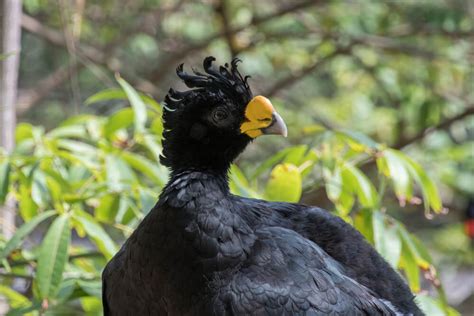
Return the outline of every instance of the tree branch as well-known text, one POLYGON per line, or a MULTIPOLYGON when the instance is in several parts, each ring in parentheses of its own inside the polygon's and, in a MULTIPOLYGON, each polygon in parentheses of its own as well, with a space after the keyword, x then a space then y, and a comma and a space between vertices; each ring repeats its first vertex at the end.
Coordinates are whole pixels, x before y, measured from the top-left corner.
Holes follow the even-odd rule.
POLYGON ((21 116, 25 113, 54 90, 64 83, 70 77, 77 74, 84 66, 84 64, 76 63, 74 64, 61 66, 52 73, 45 78, 39 81, 34 88, 27 89, 20 91, 19 97, 17 103, 17 115, 21 116))
MULTIPOLYGON (((12 152, 15 145, 15 137, 16 117, 15 108, 17 96, 18 79, 21 44, 21 28, 19 22, 22 8, 20 2, 12 0, 5 0, 0 3, 0 56, 4 55, 4 59, 0 58, 0 147, 2 147, 8 152, 12 152)), ((13 198, 8 197, 4 206, 0 205, 0 216, 2 220, 0 229, 4 236, 7 240, 12 237, 13 233, 11 229, 15 227, 15 220, 16 210, 13 198)))
POLYGON ((32 280, 34 279, 34 277, 30 275, 19 274, 15 273, 8 273, 0 272, 0 277, 7 278, 19 278, 23 279, 32 280))
POLYGON ((376 35, 368 35, 363 35, 355 36, 351 39, 356 43, 362 44, 376 48, 382 49, 386 51, 390 51, 399 53, 408 54, 413 56, 425 58, 430 60, 439 57, 438 54, 434 53, 433 51, 424 49, 420 47, 408 44, 400 43, 397 41, 387 37, 376 35))
MULTIPOLYGON (((152 21, 159 20, 164 15, 178 10, 185 1, 181 0, 169 7, 165 7, 155 12, 148 12, 146 16, 136 25, 133 28, 123 31, 118 39, 108 44, 103 49, 94 45, 81 42, 78 46, 76 52, 78 61, 70 65, 69 71, 64 67, 60 67, 38 83, 35 87, 22 91, 19 104, 19 115, 23 114, 29 109, 39 102, 51 92, 63 84, 70 76, 74 75, 87 65, 87 61, 97 64, 104 65, 113 72, 119 71, 113 66, 118 63, 109 63, 114 54, 116 48, 125 41, 136 33, 143 32, 152 35, 154 35, 150 26, 159 23, 152 21)), ((67 42, 65 38, 64 33, 44 25, 34 18, 28 15, 24 14, 21 21, 23 29, 42 38, 56 46, 67 49, 67 42)), ((138 78, 135 83, 142 90, 155 94, 157 89, 151 82, 141 78, 138 78)))
POLYGON ((159 82, 168 73, 170 69, 176 66, 176 64, 190 54, 205 48, 215 40, 228 34, 236 34, 250 27, 258 26, 266 22, 278 17, 321 3, 321 0, 306 0, 286 6, 275 12, 253 18, 250 23, 229 29, 229 30, 216 33, 197 43, 191 44, 184 47, 179 51, 170 53, 167 57, 163 58, 156 68, 156 70, 151 73, 149 77, 150 81, 155 82, 159 82))
MULTIPOLYGON (((21 91, 18 101, 17 114, 21 115, 23 114, 61 85, 72 76, 76 75, 79 71, 87 65, 85 61, 90 60, 92 63, 105 65, 110 68, 108 61, 114 54, 116 48, 122 43, 135 33, 133 32, 127 32, 126 35, 107 45, 105 49, 101 49, 94 46, 82 43, 78 46, 75 52, 78 58, 68 66, 61 66, 45 78, 39 81, 35 87, 21 91)), ((43 25, 33 17, 23 14, 22 17, 22 25, 23 29, 44 39, 57 46, 67 49, 67 42, 63 33, 43 25)), ((115 69, 110 70, 115 71, 115 69)))
POLYGON ((306 67, 283 78, 279 80, 269 88, 262 94, 268 97, 274 96, 276 94, 280 91, 289 87, 301 80, 312 73, 317 69, 321 67, 329 61, 340 54, 347 53, 350 49, 344 49, 340 48, 342 49, 337 49, 333 52, 324 57, 320 58, 315 62, 306 67))
POLYGON ((422 36, 439 36, 439 35, 451 38, 452 39, 469 39, 474 37, 474 31, 462 31, 460 30, 450 31, 429 26, 424 25, 416 29, 412 29, 410 25, 404 24, 406 25, 400 25, 396 30, 389 33, 388 36, 391 37, 399 37, 422 36))
MULTIPOLYGON (((67 47, 67 42, 65 37, 63 33, 51 28, 44 25, 34 18, 26 14, 22 14, 21 23, 23 29, 44 39, 55 45, 63 48, 67 47)), ((105 61, 106 57, 102 49, 93 46, 88 44, 81 43, 81 44, 78 48, 79 53, 96 63, 102 63, 105 61)))
MULTIPOLYGON (((94 258, 99 257, 103 257, 103 254, 97 251, 90 251, 92 252, 78 253, 80 254, 70 255, 69 257, 69 261, 72 261, 78 259, 94 258)), ((10 267, 15 267, 28 265, 34 262, 34 260, 19 260, 17 261, 9 262, 10 267)))
POLYGON ((235 38, 235 34, 231 32, 230 18, 228 12, 228 8, 227 1, 225 0, 219 0, 215 7, 215 11, 219 16, 222 22, 222 27, 224 35, 225 33, 225 38, 231 54, 231 58, 234 58, 236 55, 238 50, 237 50, 235 38))
POLYGON ((397 149, 401 149, 411 144, 421 140, 427 136, 435 131, 440 130, 446 130, 450 128, 454 123, 461 120, 470 115, 474 115, 474 104, 470 104, 463 112, 459 114, 445 120, 433 126, 428 128, 421 131, 415 135, 409 138, 401 140, 391 147, 397 149))

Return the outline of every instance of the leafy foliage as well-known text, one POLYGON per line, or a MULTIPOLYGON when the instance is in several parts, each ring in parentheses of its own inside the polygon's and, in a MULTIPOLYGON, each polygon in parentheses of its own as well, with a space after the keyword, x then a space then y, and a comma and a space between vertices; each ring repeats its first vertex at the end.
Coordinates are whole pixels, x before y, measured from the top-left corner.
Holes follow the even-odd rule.
MULTIPOLYGON (((50 131, 24 123, 19 125, 16 132, 17 147, 12 154, 0 156, 0 197, 5 198, 7 192, 19 202, 19 210, 24 223, 10 240, 4 240, 0 257, 3 267, 1 292, 9 301, 12 315, 19 313, 35 315, 41 312, 66 311, 70 313, 82 311, 92 315, 101 313, 100 273, 106 261, 118 250, 119 245, 153 206, 167 179, 168 170, 159 164, 161 125, 161 107, 152 99, 139 93, 121 78, 117 79, 122 89, 109 89, 90 97, 86 103, 128 101, 131 106, 120 109, 109 116, 83 115, 72 117, 50 131), (20 279, 28 280, 25 287, 15 282, 20 279)), ((426 312, 456 315, 455 311, 447 306, 444 294, 431 258, 424 246, 403 225, 386 211, 382 202, 389 189, 394 192, 402 204, 412 201, 418 194, 422 195, 427 214, 442 212, 442 207, 436 186, 420 165, 401 151, 388 148, 364 135, 346 130, 338 130, 312 125, 306 129, 314 140, 314 146, 302 145, 292 146, 271 156, 259 166, 245 172, 235 165, 231 169, 231 191, 240 195, 295 202, 300 199, 303 189, 314 188, 314 183, 320 183, 333 205, 333 211, 360 230, 392 266, 401 270, 406 277, 413 291, 420 292, 422 279, 428 280, 437 291, 436 297, 419 294, 420 303, 426 312), (364 164, 376 164, 379 179, 373 183, 361 169, 364 164)))

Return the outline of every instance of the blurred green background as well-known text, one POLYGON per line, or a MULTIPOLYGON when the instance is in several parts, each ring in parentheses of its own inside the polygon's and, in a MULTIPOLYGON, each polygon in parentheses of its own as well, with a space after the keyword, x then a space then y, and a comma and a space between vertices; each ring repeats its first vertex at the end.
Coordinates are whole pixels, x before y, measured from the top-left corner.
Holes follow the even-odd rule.
POLYGON ((438 299, 422 303, 429 315, 455 313, 446 307, 446 302, 464 315, 474 315, 474 243, 464 231, 468 201, 474 199, 474 2, 459 0, 333 1, 153 0, 23 0, 23 12, 16 137, 17 147, 12 154, 0 153, 0 181, 4 176, 4 195, 19 201, 16 227, 33 222, 13 240, 3 237, 0 293, 14 313, 100 314, 100 272, 105 262, 154 203, 166 179, 167 171, 156 161, 160 151, 161 103, 169 87, 184 88, 175 75, 175 67, 184 61, 186 69, 200 68, 204 56, 214 55, 220 65, 236 56, 243 60, 239 70, 252 76, 250 83, 254 93, 269 97, 289 126, 289 137, 257 139, 239 159, 232 172, 232 190, 242 195, 303 202, 332 210, 356 226, 408 279, 413 290, 438 299), (49 275, 40 266, 52 265, 58 273, 49 275), (50 256, 55 240, 65 240, 57 245, 57 256, 50 256))

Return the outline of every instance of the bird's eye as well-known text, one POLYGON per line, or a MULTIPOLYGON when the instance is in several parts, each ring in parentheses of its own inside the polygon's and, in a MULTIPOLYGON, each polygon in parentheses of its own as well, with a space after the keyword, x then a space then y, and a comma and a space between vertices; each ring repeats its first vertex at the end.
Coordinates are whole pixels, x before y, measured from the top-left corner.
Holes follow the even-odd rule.
POLYGON ((226 111, 222 110, 215 110, 213 113, 213 119, 216 121, 221 121, 227 118, 228 115, 226 111))

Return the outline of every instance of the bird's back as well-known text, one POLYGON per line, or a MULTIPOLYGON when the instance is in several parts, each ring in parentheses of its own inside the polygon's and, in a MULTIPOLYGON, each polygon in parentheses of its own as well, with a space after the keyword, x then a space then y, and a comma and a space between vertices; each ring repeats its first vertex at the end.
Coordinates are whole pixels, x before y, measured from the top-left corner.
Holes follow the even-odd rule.
POLYGON ((396 309, 390 304, 378 298, 369 290, 344 274, 344 268, 327 254, 318 246, 300 235, 294 231, 278 227, 266 227, 256 231, 256 240, 248 257, 237 270, 222 278, 217 278, 214 284, 216 295, 211 302, 213 314, 220 315, 397 315, 396 309))

